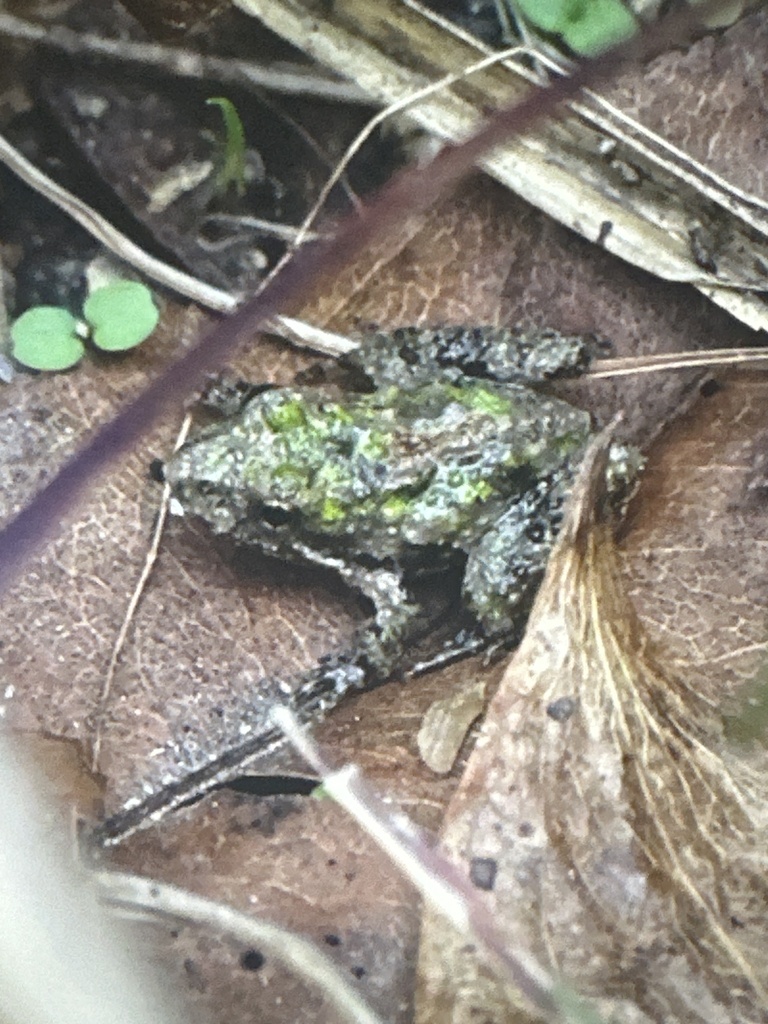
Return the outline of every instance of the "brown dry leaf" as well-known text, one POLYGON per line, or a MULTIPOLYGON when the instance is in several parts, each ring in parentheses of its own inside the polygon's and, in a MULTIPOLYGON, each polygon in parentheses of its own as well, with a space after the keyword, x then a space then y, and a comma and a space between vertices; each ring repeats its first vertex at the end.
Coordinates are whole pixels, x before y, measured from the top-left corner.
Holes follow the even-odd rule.
POLYGON ((755 676, 768 655, 768 631, 765 614, 768 561, 765 539, 766 531, 765 447, 768 428, 768 378, 763 373, 736 372, 711 382, 698 404, 671 426, 652 449, 622 545, 631 596, 650 632, 662 643, 670 664, 687 675, 695 675, 698 687, 713 701, 722 702, 755 676))
MULTIPOLYGON (((475 750, 447 814, 442 842, 480 888, 489 890, 489 908, 511 947, 524 949, 619 1019, 676 1022, 767 1021, 768 861, 768 780, 725 747, 717 706, 703 696, 695 682, 671 673, 665 655, 653 647, 629 600, 610 526, 601 512, 599 485, 605 467, 605 448, 589 477, 582 475, 521 644, 492 703, 475 750)), ((418 1020, 445 1021, 529 1019, 465 935, 447 936, 444 922, 428 915, 423 931, 418 1020)))
MULTIPOLYGON (((3 706, 6 719, 13 727, 67 736, 87 744, 91 738, 86 723, 94 708, 110 647, 124 610, 121 599, 127 594, 146 545, 146 534, 151 515, 147 474, 148 451, 135 453, 115 466, 110 479, 96 484, 86 508, 80 509, 6 597, 2 609, 4 683, 3 706)), ((0 497, 3 519, 16 513, 77 448, 84 437, 109 416, 157 370, 174 347, 189 345, 202 321, 195 313, 168 306, 154 341, 126 360, 92 359, 68 375, 17 374, 12 383, 3 386, 3 432, 2 436, 3 488, 0 497)))
MULTIPOLYGON (((403 1021, 413 983, 418 922, 409 885, 370 840, 332 801, 293 797, 262 798, 225 792, 212 795, 155 829, 139 833, 114 852, 112 865, 132 869, 140 863, 142 875, 171 882, 306 935, 330 955, 386 1019, 403 1021)), ((268 955, 255 972, 242 957, 245 950, 223 946, 217 936, 185 928, 168 943, 164 940, 165 955, 195 1003, 202 1003, 211 1019, 247 1022, 257 1019, 270 1024, 339 1020, 317 993, 276 965, 268 955), (194 962, 196 983, 184 978, 188 961, 194 962)))
POLYGON ((90 771, 88 753, 76 740, 48 736, 34 732, 15 732, 12 737, 13 748, 23 760, 35 766, 36 778, 44 783, 44 797, 51 800, 43 806, 55 806, 58 812, 57 817, 64 820, 65 828, 71 829, 74 842, 74 826, 79 819, 92 822, 103 814, 104 780, 90 771))
POLYGON ((762 71, 768 39, 768 19, 764 10, 757 10, 735 22, 726 33, 708 34, 686 49, 660 54, 646 67, 623 74, 618 81, 604 90, 604 95, 627 114, 668 139, 692 158, 699 161, 715 174, 720 175, 736 188, 753 195, 757 203, 768 200, 768 183, 765 164, 766 139, 762 130, 761 115, 765 102, 765 83, 762 71), (717 88, 706 88, 715 76, 717 88))

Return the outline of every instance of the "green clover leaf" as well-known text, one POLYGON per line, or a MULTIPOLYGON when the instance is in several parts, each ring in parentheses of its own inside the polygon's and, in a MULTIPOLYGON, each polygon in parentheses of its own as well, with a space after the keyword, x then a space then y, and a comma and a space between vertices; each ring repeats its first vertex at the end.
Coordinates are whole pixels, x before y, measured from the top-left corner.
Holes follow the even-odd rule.
POLYGON ((64 307, 38 306, 28 310, 14 322, 11 328, 12 356, 25 366, 36 370, 59 371, 73 367, 84 355, 84 346, 77 332, 78 321, 64 307))
POLYGON ((95 290, 84 303, 83 313, 91 328, 93 344, 105 351, 124 351, 132 348, 144 341, 155 328, 159 319, 159 312, 147 287, 139 282, 129 281, 117 281, 95 290))

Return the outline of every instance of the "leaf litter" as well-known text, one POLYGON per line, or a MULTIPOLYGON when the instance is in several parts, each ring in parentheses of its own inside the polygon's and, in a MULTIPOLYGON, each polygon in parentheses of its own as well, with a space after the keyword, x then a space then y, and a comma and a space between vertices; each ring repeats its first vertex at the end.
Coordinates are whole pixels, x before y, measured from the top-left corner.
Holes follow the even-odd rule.
MULTIPOLYGON (((653 646, 629 599, 610 524, 600 501, 600 474, 594 474, 576 490, 522 642, 489 709, 478 743, 447 813, 442 842, 473 879, 479 864, 494 866, 489 889, 496 924, 505 930, 511 948, 523 947, 621 1021, 738 1022, 768 1020, 766 944, 768 893, 768 780, 726 746, 718 709, 691 681, 670 671, 664 654, 653 646)), ((445 925, 428 914, 422 935, 418 1021, 464 1021, 481 1012, 485 1021, 528 1020, 514 992, 499 982, 465 935, 446 936, 445 925)))
MULTIPOLYGON (((550 311, 552 304, 562 303, 563 309, 567 308, 567 316, 575 315, 571 312, 571 298, 568 294, 570 280, 573 292, 577 294, 582 289, 578 286, 578 282, 573 281, 574 267, 570 260, 555 261, 557 266, 557 275, 561 279, 553 291, 548 287, 542 286, 542 270, 529 265, 525 262, 520 273, 521 267, 517 264, 514 275, 507 269, 514 261, 507 254, 506 261, 506 267, 500 267, 500 272, 504 289, 504 296, 510 308, 514 308, 517 314, 519 307, 514 299, 522 298, 526 312, 535 311, 536 297, 530 294, 538 290, 547 295, 544 305, 550 311), (508 272, 510 277, 503 280, 508 272), (562 280, 564 271, 566 280, 562 280), (513 294, 517 291, 518 295, 513 294)), ((145 703, 150 700, 149 712, 155 714, 155 701, 159 712, 161 706, 168 707, 156 687, 162 683, 163 672, 159 670, 152 673, 153 679, 148 678, 143 681, 137 702, 145 703), (152 696, 150 699, 150 688, 152 696)), ((649 315, 656 315, 656 311, 648 308, 636 312, 627 308, 631 303, 626 301, 626 295, 621 295, 621 314, 617 317, 623 329, 626 324, 628 318, 634 314, 643 325, 643 333, 646 338, 648 334, 648 321, 649 315)), ((476 300, 477 286, 470 285, 467 289, 461 289, 462 295, 458 294, 459 290, 456 285, 450 283, 443 286, 446 294, 450 292, 453 297, 452 301, 458 305, 465 303, 469 306, 476 300)), ((399 293, 394 295, 391 290, 387 301, 396 307, 394 311, 396 316, 402 316, 404 301, 399 293)), ((669 297, 669 293, 658 292, 655 288, 652 302, 648 301, 646 306, 663 306, 669 297)), ((168 615, 164 606, 165 620, 159 641, 167 646, 167 640, 166 627, 171 628, 176 624, 170 620, 174 618, 168 615)), ((48 701, 38 699, 40 718, 50 714, 48 701)), ((622 270, 612 265, 608 270, 608 275, 612 281, 623 276, 622 270)), ((595 295, 594 290, 585 287, 583 299, 594 303, 595 295)), ((187 630, 187 636, 194 635, 194 623, 184 619, 180 625, 193 628, 187 630)), ((540 231, 546 242, 547 236, 559 233, 545 226, 540 231)), ((145 661, 144 666, 139 665, 136 675, 141 680, 149 661, 145 661)), ((667 312, 659 312, 658 316, 663 320, 667 319, 675 320, 674 314, 667 312)), ((438 246, 434 246, 436 257, 445 258, 446 251, 438 246)), ((62 688, 70 686, 71 680, 67 672, 67 678, 58 680, 62 688)), ((667 340, 670 345, 675 345, 675 334, 674 330, 667 334, 667 340)), ((596 324, 601 318, 597 315, 593 316, 584 314, 586 319, 596 324)), ((118 732, 115 748, 122 748, 122 737, 118 732)), ((131 725, 135 725, 135 720, 132 716, 136 714, 136 709, 130 707, 131 725)), ((295 893, 296 889, 295 884, 286 882, 286 891, 291 888, 295 893)), ((448 238, 448 253, 455 244, 452 238, 448 238)), ((377 313, 378 320, 383 320, 383 305, 377 313)), ((64 584, 71 589, 71 573, 64 584)), ((137 774, 142 773, 141 782, 145 781, 142 771, 142 767, 137 768, 137 774)), ((623 293, 619 283, 616 287, 617 293, 623 293)), ((192 838, 190 845, 194 849, 196 839, 192 838)), ((188 691, 185 691, 185 703, 189 698, 188 691)), ((413 279, 417 280, 418 276, 414 269, 413 279)), ((237 883, 242 885, 242 877, 238 877, 237 883)), ((421 301, 420 295, 416 294, 417 303, 421 301)), ((126 481, 122 480, 118 483, 122 487, 126 481)), ((529 260, 529 250, 525 254, 529 260)), ((690 299, 686 301, 690 309, 690 299)), ((198 699, 196 694, 191 700, 198 699)), ((425 312, 419 307, 419 313, 425 312)), ((83 620, 87 620, 87 616, 82 616, 83 620)), ((189 686, 189 678, 187 678, 187 686, 189 686)), ((183 864, 178 866, 184 870, 183 864)), ((647 291, 647 281, 644 286, 647 291)), ((94 579, 97 573, 92 573, 94 579)), ((135 779, 137 786, 139 779, 135 779)), ((63 660, 60 655, 58 660, 63 660)), ((317 831, 322 833, 322 828, 317 831)), ((529 216, 525 214, 523 219, 529 216)), ((207 678, 206 683, 211 682, 207 678)))
MULTIPOLYGON (((614 340, 617 353, 685 349, 709 328, 723 341, 733 329, 724 316, 693 305, 683 288, 648 289, 646 279, 543 219, 483 179, 476 179, 457 199, 434 211, 407 245, 375 252, 335 280, 319 304, 322 321, 384 323, 540 320, 567 330, 595 329, 614 340)), ((108 810, 157 784, 162 775, 195 764, 195 742, 214 750, 236 731, 248 699, 230 662, 267 672, 274 663, 327 650, 345 630, 340 594, 298 587, 299 580, 248 579, 227 568, 203 536, 180 524, 164 540, 161 557, 120 663, 104 739, 108 810), (286 646, 285 626, 301 623, 300 652, 286 646)), ((416 900, 381 897, 382 864, 363 857, 341 870, 342 854, 359 843, 359 830, 340 813, 320 813, 315 801, 292 798, 296 813, 278 821, 274 837, 267 841, 251 823, 281 799, 237 795, 239 832, 230 829, 227 794, 219 793, 127 841, 120 864, 244 907, 249 906, 322 941, 326 932, 342 938, 339 951, 351 967, 366 966, 365 987, 376 986, 382 1011, 399 1020, 407 1019, 415 946, 416 900), (307 907, 317 908, 318 926, 305 928, 307 907), (361 913, 361 892, 370 902, 370 913, 361 913), (329 883, 339 888, 329 906, 329 883)), ((157 440, 132 456, 130 473, 120 464, 104 488, 93 492, 81 518, 41 560, 7 606, 8 672, 18 694, 5 707, 17 723, 70 735, 84 734, 138 566, 157 487, 144 480, 150 458, 164 450, 157 440), (126 503, 124 512, 107 515, 106 497, 126 503), (35 610, 22 621, 13 611, 22 604, 35 610), (106 581, 103 566, 116 566, 106 581)), ((418 768, 414 741, 425 706, 447 692, 444 672, 405 688, 395 685, 354 698, 320 728, 320 742, 361 764, 398 804, 431 828, 436 826, 458 773, 439 779, 418 768)), ((251 1020, 256 1005, 263 1021, 285 1019, 287 1006, 308 1006, 303 988, 293 1000, 291 979, 267 971, 250 977, 213 939, 183 933, 177 940, 161 935, 184 988, 217 1019, 251 1020), (284 1001, 282 1018, 274 1002, 279 994, 284 1001)), ((601 418, 625 406, 640 438, 655 430, 679 406, 685 378, 679 374, 640 381, 635 392, 609 381, 579 383, 583 401, 601 418)), ((9 507, 18 507, 47 471, 39 452, 55 464, 56 445, 28 432, 52 425, 25 414, 24 447, 10 449, 31 478, 9 475, 9 507)), ((90 388, 118 391, 126 383, 95 369, 67 379, 67 391, 57 390, 59 406, 76 426, 78 409, 106 416, 105 403, 90 388)), ((756 400, 748 423, 729 414, 738 395, 720 415, 711 453, 713 474, 723 457, 718 446, 743 426, 745 446, 759 429, 765 404, 756 400)), ((261 342, 243 359, 243 373, 288 377, 296 368, 296 359, 261 342)), ((651 570, 658 578, 667 557, 663 533, 668 520, 662 501, 649 501, 648 517, 660 532, 650 545, 659 552, 651 570)), ((748 531, 730 544, 760 569, 759 514, 748 531)), ((699 483, 690 482, 674 520, 707 514, 699 483)), ((32 406, 42 380, 23 377, 18 381, 32 406)), ((698 571, 693 552, 678 570, 682 584, 698 571)), ((169 324, 168 335, 188 344, 189 323, 169 324)), ((464 664, 452 670, 471 680, 471 670, 464 664)), ((711 561, 711 548, 704 543, 698 556, 711 561)), ((716 634, 727 644, 727 622, 716 634)))

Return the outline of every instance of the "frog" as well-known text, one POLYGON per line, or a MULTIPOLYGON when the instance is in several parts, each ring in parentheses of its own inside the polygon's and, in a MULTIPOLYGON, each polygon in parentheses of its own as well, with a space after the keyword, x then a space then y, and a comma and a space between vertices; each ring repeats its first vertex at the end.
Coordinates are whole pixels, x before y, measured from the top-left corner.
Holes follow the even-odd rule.
MULTIPOLYGON (((409 327, 364 333, 357 348, 342 358, 333 373, 306 374, 291 385, 254 385, 222 419, 199 429, 164 465, 176 511, 205 520, 213 532, 282 560, 331 569, 370 603, 372 614, 350 650, 324 663, 304 692, 323 693, 323 708, 350 689, 369 686, 407 667, 409 646, 431 616, 418 599, 416 581, 451 573, 460 577, 461 601, 471 623, 449 646, 455 654, 493 643, 516 643, 543 575, 577 467, 594 431, 589 413, 548 392, 547 384, 584 373, 603 347, 593 336, 567 335, 546 328, 473 327, 409 327)), ((612 491, 623 492, 637 473, 639 455, 616 443, 611 454, 612 491)))

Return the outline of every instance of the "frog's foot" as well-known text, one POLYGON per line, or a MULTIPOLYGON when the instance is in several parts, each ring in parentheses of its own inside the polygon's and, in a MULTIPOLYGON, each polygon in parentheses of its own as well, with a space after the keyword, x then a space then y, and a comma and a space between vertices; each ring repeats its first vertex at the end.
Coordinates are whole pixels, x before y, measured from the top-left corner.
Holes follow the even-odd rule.
POLYGON ((420 611, 403 585, 401 573, 381 566, 369 567, 320 553, 302 544, 295 544, 293 550, 310 562, 333 570, 354 590, 359 591, 373 605, 374 615, 371 625, 363 631, 357 648, 359 662, 367 664, 372 680, 382 680, 392 674, 403 662, 403 645, 414 630, 420 611))
POLYGON ((359 648, 356 646, 347 652, 325 656, 314 668, 307 671, 301 678, 297 685, 292 686, 288 702, 301 720, 311 721, 323 716, 333 708, 348 694, 367 688, 372 682, 368 665, 359 655, 359 648))

